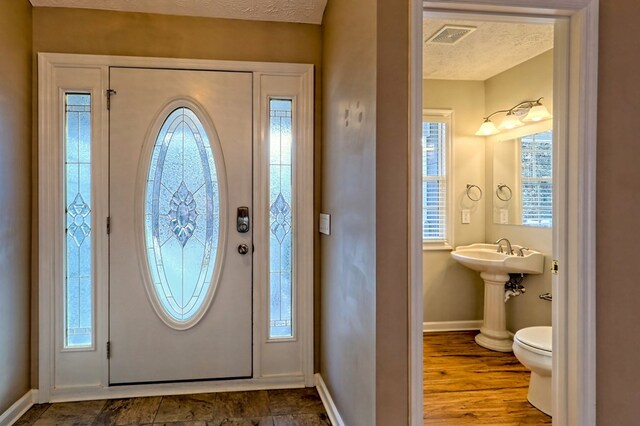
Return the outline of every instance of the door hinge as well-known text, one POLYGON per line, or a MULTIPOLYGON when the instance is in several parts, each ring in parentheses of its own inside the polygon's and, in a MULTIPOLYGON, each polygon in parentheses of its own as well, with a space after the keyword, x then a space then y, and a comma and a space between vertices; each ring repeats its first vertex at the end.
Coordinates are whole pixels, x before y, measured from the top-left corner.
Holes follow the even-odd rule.
POLYGON ((111 228, 110 221, 110 217, 109 215, 106 219, 106 230, 108 236, 110 233, 111 228))
POLYGON ((551 271, 553 275, 557 275, 559 270, 559 266, 558 261, 554 259, 552 262, 552 264, 551 271))
POLYGON ((106 353, 107 359, 110 359, 111 355, 111 346, 110 341, 107 341, 106 344, 106 353))
POLYGON ((106 90, 107 102, 107 110, 110 110, 111 102, 111 97, 112 95, 116 95, 118 93, 114 90, 112 89, 108 89, 106 90))

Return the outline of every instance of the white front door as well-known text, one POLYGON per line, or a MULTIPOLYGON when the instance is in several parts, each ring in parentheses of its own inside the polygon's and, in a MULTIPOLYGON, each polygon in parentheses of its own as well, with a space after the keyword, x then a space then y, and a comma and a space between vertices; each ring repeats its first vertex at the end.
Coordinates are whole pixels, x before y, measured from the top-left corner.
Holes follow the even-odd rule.
POLYGON ((252 213, 252 78, 251 73, 122 68, 111 68, 110 142, 109 173, 110 177, 109 300, 110 384, 118 384, 251 377, 252 370, 252 223, 247 231, 237 218, 244 215, 244 206, 252 213))

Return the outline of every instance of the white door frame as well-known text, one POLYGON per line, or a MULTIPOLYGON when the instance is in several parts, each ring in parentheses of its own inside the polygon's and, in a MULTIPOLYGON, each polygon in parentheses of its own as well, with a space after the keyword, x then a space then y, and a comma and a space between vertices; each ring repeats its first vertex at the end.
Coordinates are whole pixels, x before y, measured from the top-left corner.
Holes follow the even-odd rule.
POLYGON ((559 163, 565 166, 564 175, 560 177, 566 189, 561 205, 554 206, 554 217, 563 225, 564 233, 554 232, 554 247, 558 248, 560 272, 554 284, 553 324, 554 330, 553 384, 554 400, 553 425, 573 425, 588 426, 596 424, 596 390, 595 249, 597 86, 598 54, 598 0, 488 0, 480 2, 472 0, 431 1, 413 0, 410 15, 411 44, 410 51, 410 135, 408 146, 411 157, 409 253, 410 296, 408 310, 411 327, 409 352, 410 416, 412 425, 421 425, 423 421, 422 352, 422 330, 423 300, 420 227, 421 203, 419 148, 422 107, 422 18, 423 8, 447 11, 551 17, 569 17, 569 57, 557 58, 568 62, 568 117, 566 129, 559 129, 566 133, 567 147, 560 151, 559 163))
POLYGON ((313 215, 314 65, 298 64, 111 56, 46 53, 38 53, 38 217, 39 229, 38 254, 39 402, 54 402, 153 395, 313 386, 313 215), (82 372, 61 383, 56 382, 60 369, 55 360, 61 353, 59 344, 60 336, 56 305, 61 300, 62 266, 60 227, 62 223, 61 149, 63 129, 60 112, 60 93, 65 89, 74 89, 71 74, 85 76, 87 81, 80 89, 91 91, 96 101, 92 124, 92 138, 101 142, 92 160, 92 165, 99 164, 92 185, 96 193, 108 190, 108 150, 108 116, 105 93, 108 86, 109 67, 127 67, 251 72, 253 76, 253 123, 254 244, 257 249, 253 259, 254 277, 253 320, 253 379, 244 379, 109 387, 105 345, 108 334, 108 294, 107 239, 100 236, 99 225, 109 212, 106 202, 94 204, 95 263, 94 328, 96 342, 92 351, 85 351, 86 358, 76 351, 73 360, 82 372), (257 251, 269 239, 263 235, 269 231, 268 219, 258 220, 255 210, 268 211, 268 198, 263 193, 268 186, 265 156, 268 152, 266 144, 266 101, 269 96, 293 98, 297 118, 294 187, 296 193, 293 218, 296 228, 294 258, 296 275, 295 314, 297 333, 293 339, 268 339, 268 251, 257 251), (95 368, 83 368, 84 358, 95 368))

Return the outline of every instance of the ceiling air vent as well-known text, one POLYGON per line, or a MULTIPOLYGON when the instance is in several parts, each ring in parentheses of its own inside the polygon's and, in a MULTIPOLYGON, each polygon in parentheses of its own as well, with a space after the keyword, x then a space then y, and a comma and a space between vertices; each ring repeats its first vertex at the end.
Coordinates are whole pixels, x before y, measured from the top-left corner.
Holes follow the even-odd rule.
POLYGON ((426 41, 426 43, 437 44, 445 44, 452 45, 457 43, 477 29, 475 27, 467 26, 445 25, 426 41))

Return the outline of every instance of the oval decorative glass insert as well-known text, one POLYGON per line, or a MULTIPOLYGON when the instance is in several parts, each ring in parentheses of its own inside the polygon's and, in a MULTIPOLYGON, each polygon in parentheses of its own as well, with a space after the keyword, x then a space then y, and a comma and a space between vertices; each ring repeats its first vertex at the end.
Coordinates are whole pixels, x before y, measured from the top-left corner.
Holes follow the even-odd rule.
POLYGON ((154 143, 146 190, 145 227, 147 254, 154 294, 170 320, 179 324, 188 322, 208 307, 205 303, 210 288, 216 260, 220 228, 219 217, 220 201, 216 165, 207 133, 195 113, 187 107, 181 107, 172 111, 163 123, 154 143))

